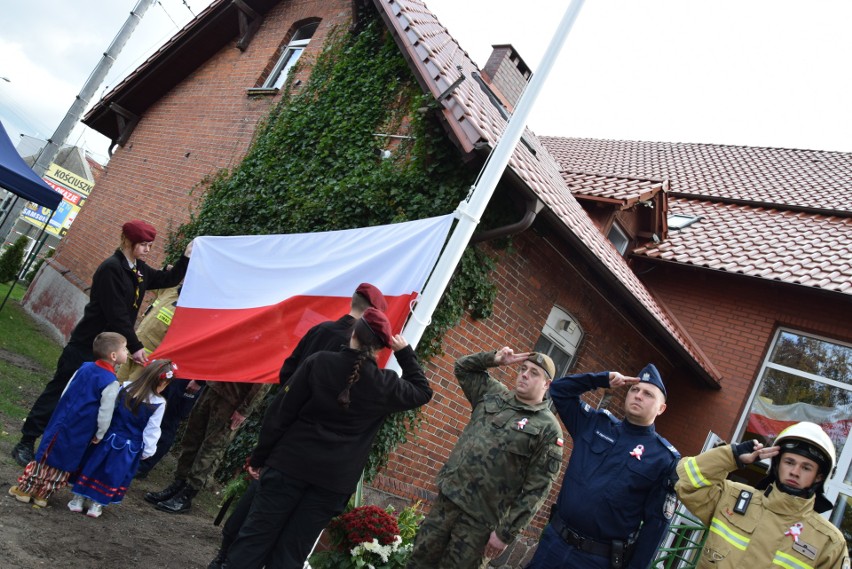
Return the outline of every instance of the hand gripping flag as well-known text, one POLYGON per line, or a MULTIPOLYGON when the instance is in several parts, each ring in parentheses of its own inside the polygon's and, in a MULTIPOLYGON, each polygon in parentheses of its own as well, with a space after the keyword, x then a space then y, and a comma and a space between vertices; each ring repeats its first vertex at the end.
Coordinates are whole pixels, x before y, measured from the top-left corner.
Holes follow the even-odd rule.
MULTIPOLYGON (((453 220, 452 215, 375 227, 307 234, 223 237, 200 237, 195 240, 190 264, 170 328, 152 357, 172 359, 180 365, 180 377, 188 379, 270 383, 278 381, 278 372, 283 362, 309 328, 322 321, 338 319, 349 312, 351 297, 360 282, 369 282, 381 289, 388 302, 387 315, 396 334, 400 331, 410 311, 411 302, 419 294, 439 255, 453 220)), ((385 349, 380 363, 385 363, 391 354, 385 349)))

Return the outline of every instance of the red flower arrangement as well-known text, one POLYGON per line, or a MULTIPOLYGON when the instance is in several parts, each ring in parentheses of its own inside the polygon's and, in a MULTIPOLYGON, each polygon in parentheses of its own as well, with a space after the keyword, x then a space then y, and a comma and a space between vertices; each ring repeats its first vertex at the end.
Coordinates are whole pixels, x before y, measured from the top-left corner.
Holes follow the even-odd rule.
POLYGON ((375 539, 382 545, 392 545, 400 532, 396 518, 384 510, 374 505, 366 505, 354 509, 332 520, 328 528, 331 534, 339 539, 336 545, 340 551, 348 551, 360 543, 368 543, 375 539))

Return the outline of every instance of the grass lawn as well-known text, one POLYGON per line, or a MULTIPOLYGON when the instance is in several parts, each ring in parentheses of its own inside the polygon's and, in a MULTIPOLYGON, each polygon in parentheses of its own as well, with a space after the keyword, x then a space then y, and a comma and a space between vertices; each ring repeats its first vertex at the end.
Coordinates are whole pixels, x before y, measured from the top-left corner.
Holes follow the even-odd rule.
MULTIPOLYGON (((0 414, 11 420, 19 420, 25 417, 33 401, 52 375, 62 347, 43 331, 22 309, 19 302, 26 288, 19 284, 0 313, 0 414)), ((5 297, 9 289, 9 284, 0 284, 0 300, 5 297)), ((4 431, 1 436, 7 436, 4 431)))

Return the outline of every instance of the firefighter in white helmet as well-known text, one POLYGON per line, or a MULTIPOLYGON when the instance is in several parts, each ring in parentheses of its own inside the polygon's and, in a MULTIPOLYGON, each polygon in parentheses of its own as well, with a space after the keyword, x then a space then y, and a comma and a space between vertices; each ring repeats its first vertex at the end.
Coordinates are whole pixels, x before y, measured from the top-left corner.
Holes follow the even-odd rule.
POLYGON ((819 514, 831 509, 832 505, 823 495, 823 485, 836 466, 836 451, 830 438, 817 424, 801 421, 787 428, 776 437, 774 446, 768 447, 754 440, 718 447, 694 457, 684 458, 677 467, 678 480, 675 489, 683 504, 710 529, 697 567, 720 569, 758 568, 779 566, 794 569, 849 569, 850 561, 846 542, 841 531, 819 514), (762 459, 772 459, 769 475, 755 487, 726 480, 727 475, 738 468, 762 459))

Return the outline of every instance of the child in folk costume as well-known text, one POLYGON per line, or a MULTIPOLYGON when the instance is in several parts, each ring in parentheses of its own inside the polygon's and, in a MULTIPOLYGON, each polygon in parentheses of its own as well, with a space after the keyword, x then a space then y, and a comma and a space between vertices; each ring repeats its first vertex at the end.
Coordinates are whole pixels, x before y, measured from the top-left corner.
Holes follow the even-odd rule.
POLYGON ((43 435, 34 460, 27 464, 16 485, 8 490, 17 500, 27 503, 31 501, 38 507, 45 507, 48 499, 53 493, 67 485, 70 475, 79 468, 90 442, 97 445, 106 434, 112 418, 119 384, 116 380, 115 367, 127 361, 128 355, 126 339, 120 334, 113 332, 103 332, 93 340, 93 351, 96 361, 84 363, 73 376, 63 392, 43 435))
POLYGON ((165 408, 165 400, 160 394, 172 380, 177 366, 167 359, 151 361, 136 381, 123 383, 118 395, 111 424, 103 441, 98 445, 92 446, 86 454, 72 490, 74 497, 67 505, 72 512, 82 512, 85 499, 90 502, 88 517, 100 517, 104 505, 121 503, 138 468, 140 460, 155 454, 160 433, 160 426, 165 408))

